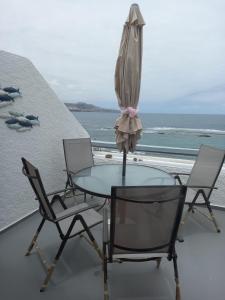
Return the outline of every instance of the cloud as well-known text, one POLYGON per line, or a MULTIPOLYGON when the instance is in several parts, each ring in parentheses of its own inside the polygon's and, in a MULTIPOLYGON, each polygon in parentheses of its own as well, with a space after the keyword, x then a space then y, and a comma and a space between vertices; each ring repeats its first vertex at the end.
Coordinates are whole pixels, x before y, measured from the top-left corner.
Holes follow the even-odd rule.
MULTIPOLYGON (((105 103, 109 106, 113 106, 117 100, 114 90, 114 71, 124 22, 128 14, 129 8, 132 1, 76 0, 38 0, 1 0, 1 14, 0 25, 1 49, 29 57, 63 101, 86 101, 94 104, 105 103)), ((221 0, 214 0, 185 1, 173 0, 145 1, 140 0, 139 4, 146 23, 144 30, 143 61, 143 68, 140 101, 140 107, 146 107, 150 110, 154 106, 156 110, 174 110, 182 112, 184 108, 183 102, 187 101, 185 108, 191 110, 191 104, 202 108, 205 113, 212 111, 213 103, 221 104, 222 109, 218 107, 218 112, 225 113, 225 109, 222 103, 224 95, 222 91, 213 91, 214 86, 224 86, 225 70, 225 2, 221 0)))
MULTIPOLYGON (((225 96, 225 85, 221 86, 217 86, 209 88, 205 90, 202 90, 193 92, 190 94, 183 97, 185 99, 189 99, 190 102, 195 103, 193 102, 198 103, 204 105, 208 105, 212 106, 219 105, 223 105, 225 101, 224 102, 225 96)), ((218 108, 219 111, 220 109, 220 107, 216 107, 218 108)))

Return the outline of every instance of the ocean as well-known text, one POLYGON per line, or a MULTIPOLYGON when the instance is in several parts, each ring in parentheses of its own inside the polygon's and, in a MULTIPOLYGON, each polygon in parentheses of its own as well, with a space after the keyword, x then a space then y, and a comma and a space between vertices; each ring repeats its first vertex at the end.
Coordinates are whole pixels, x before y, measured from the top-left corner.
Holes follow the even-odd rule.
MULTIPOLYGON (((198 149, 201 144, 205 144, 221 148, 225 148, 225 115, 221 115, 171 114, 162 114, 140 113, 139 116, 141 119, 143 127, 143 131, 141 139, 139 140, 139 144, 166 147, 174 147, 194 149, 198 149)), ((88 132, 93 140, 113 142, 115 141, 115 135, 114 124, 119 115, 118 113, 94 112, 73 112, 74 115, 88 132)))

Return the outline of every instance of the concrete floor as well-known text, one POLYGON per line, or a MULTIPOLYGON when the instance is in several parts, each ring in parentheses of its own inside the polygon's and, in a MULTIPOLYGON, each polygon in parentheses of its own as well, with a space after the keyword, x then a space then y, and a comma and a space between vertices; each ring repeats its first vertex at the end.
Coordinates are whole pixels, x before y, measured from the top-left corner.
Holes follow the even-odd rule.
MULTIPOLYGON (((0 289, 0 299, 4 300, 25 299, 37 300, 41 299, 90 300, 103 300, 103 278, 101 262, 95 252, 84 239, 78 238, 71 239, 68 243, 58 264, 47 289, 44 293, 40 293, 39 289, 45 274, 44 269, 36 252, 28 257, 23 256, 40 219, 40 215, 37 213, 0 234, 0 268, 1 272, 0 289)), ((216 216, 221 229, 221 234, 216 233, 210 222, 197 213, 189 218, 183 228, 182 232, 184 239, 184 243, 177 243, 178 261, 182 300, 225 300, 225 286, 224 282, 225 274, 225 211, 215 211, 216 216)), ((115 264, 109 267, 109 281, 111 300, 168 300, 175 299, 175 286, 173 272, 173 264, 165 259, 158 270, 154 262, 115 264)), ((53 257, 60 242, 54 226, 48 223, 44 227, 39 240, 39 244, 46 254, 48 259, 53 257)), ((100 245, 101 241, 102 228, 100 224, 92 230, 100 245)))

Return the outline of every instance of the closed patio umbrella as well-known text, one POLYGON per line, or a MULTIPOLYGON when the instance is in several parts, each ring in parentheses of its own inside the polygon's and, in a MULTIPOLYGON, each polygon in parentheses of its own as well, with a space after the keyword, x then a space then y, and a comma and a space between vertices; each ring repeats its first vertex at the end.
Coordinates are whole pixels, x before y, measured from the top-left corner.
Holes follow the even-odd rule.
POLYGON ((145 24, 138 5, 136 4, 131 4, 129 15, 124 26, 120 46, 119 53, 116 64, 115 77, 115 89, 119 106, 121 110, 121 116, 116 121, 115 127, 116 131, 116 141, 118 149, 123 152, 123 176, 125 176, 126 160, 126 155, 129 151, 134 152, 137 141, 140 137, 142 126, 141 122, 137 115, 137 109, 139 97, 141 77, 142 59, 142 29, 145 24))

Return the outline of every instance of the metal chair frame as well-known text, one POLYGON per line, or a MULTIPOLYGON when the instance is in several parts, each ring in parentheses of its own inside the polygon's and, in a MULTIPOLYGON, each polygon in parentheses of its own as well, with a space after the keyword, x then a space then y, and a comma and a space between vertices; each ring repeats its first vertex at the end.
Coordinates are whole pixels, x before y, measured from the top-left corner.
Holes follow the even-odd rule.
MULTIPOLYGON (((154 260, 157 264, 157 268, 159 268, 162 257, 166 256, 169 261, 173 260, 174 273, 175 277, 176 289, 176 300, 180 300, 180 291, 179 278, 177 264, 177 256, 175 248, 175 244, 177 237, 179 226, 181 220, 184 203, 186 192, 186 187, 181 185, 180 190, 179 201, 176 213, 176 216, 169 244, 166 244, 170 247, 168 253, 154 253, 154 250, 162 249, 166 245, 145 249, 124 248, 114 243, 115 218, 116 218, 115 210, 117 199, 130 202, 136 202, 131 199, 125 199, 117 197, 117 190, 122 189, 143 188, 135 186, 129 187, 119 187, 113 186, 111 192, 111 206, 110 229, 110 237, 108 237, 108 214, 107 209, 103 209, 103 253, 104 261, 103 259, 104 282, 104 300, 109 300, 108 281, 108 263, 119 262, 140 262, 154 260), (113 251, 115 247, 124 250, 126 250, 131 253, 140 254, 144 254, 144 258, 137 257, 133 258, 125 257, 126 255, 121 255, 117 254, 117 259, 113 258, 113 251)), ((155 203, 154 198, 149 201, 138 201, 138 203, 155 203)), ((159 186, 144 186, 144 188, 152 189, 159 186)), ((165 200, 164 202, 172 201, 176 199, 171 199, 169 200, 165 200)), ((168 188, 168 186, 162 186, 162 188, 168 188)), ((174 189, 174 186, 170 186, 170 188, 174 189)))
MULTIPOLYGON (((198 189, 195 194, 193 199, 190 203, 186 203, 188 204, 188 209, 184 216, 183 220, 182 220, 181 224, 184 225, 186 219, 187 219, 188 215, 191 211, 193 214, 196 209, 197 211, 197 206, 201 206, 205 205, 209 212, 209 215, 204 213, 199 210, 198 209, 199 212, 213 223, 218 233, 220 232, 220 228, 219 227, 211 206, 210 200, 209 200, 213 191, 214 190, 218 188, 216 187, 215 186, 216 182, 222 168, 225 157, 225 151, 222 152, 224 152, 220 167, 219 167, 215 177, 214 178, 212 185, 208 186, 198 186, 188 185, 187 183, 187 188, 191 188, 198 189), (204 203, 197 203, 197 201, 200 196, 202 196, 204 200, 204 203), (208 189, 209 191, 208 195, 207 196, 204 189, 208 189)), ((185 184, 182 182, 181 176, 189 176, 189 179, 192 173, 192 171, 189 173, 171 173, 180 185, 181 185, 185 184)), ((202 149, 206 148, 217 149, 212 147, 204 145, 201 145, 197 159, 200 157, 201 153, 201 149, 202 149)), ((193 170, 195 166, 193 166, 192 170, 193 170)))
POLYGON ((35 247, 40 257, 43 264, 47 270, 47 274, 41 287, 40 291, 43 292, 47 287, 52 274, 65 246, 67 241, 72 238, 85 232, 86 232, 89 239, 87 239, 97 252, 100 258, 102 259, 102 254, 97 244, 97 243, 90 230, 90 228, 97 225, 102 222, 98 222, 88 227, 86 222, 81 213, 96 207, 96 205, 94 205, 72 211, 72 212, 68 210, 68 213, 66 213, 67 207, 62 198, 59 194, 52 193, 47 195, 44 188, 38 169, 33 166, 35 172, 34 176, 30 175, 27 163, 31 164, 24 158, 22 158, 23 166, 22 170, 24 175, 28 178, 31 185, 36 195, 36 198, 39 202, 39 209, 42 219, 36 231, 25 255, 28 256, 31 252, 34 246, 35 247), (49 221, 56 225, 57 230, 60 237, 62 241, 54 258, 53 262, 49 265, 44 258, 43 254, 37 244, 37 239, 40 232, 43 226, 46 221, 49 221), (58 200, 64 210, 63 216, 57 218, 53 208, 53 204, 58 200), (60 221, 67 218, 71 217, 73 216, 72 220, 65 234, 62 229, 60 225, 60 221), (71 233, 78 220, 82 224, 83 230, 79 231, 74 234, 71 233), (38 190, 37 190, 33 181, 34 179, 38 181, 40 187, 42 195, 39 194, 38 190), (45 208, 41 200, 41 196, 44 197, 46 206, 45 208), (48 196, 53 196, 50 202, 48 196), (46 210, 46 208, 49 210, 50 216, 46 210))
MULTIPOLYGON (((80 140, 86 144, 85 146, 89 148, 90 150, 91 155, 90 156, 90 164, 86 165, 83 166, 82 169, 85 168, 90 167, 90 165, 94 165, 93 153, 92 152, 91 139, 89 138, 81 138, 77 139, 63 139, 63 146, 65 161, 67 177, 65 188, 65 190, 69 187, 67 186, 72 187, 74 194, 77 188, 76 188, 73 183, 72 176, 73 175, 81 169, 75 170, 77 171, 71 170, 70 171, 70 166, 69 166, 67 154, 66 149, 66 142, 68 141, 72 142, 73 140, 77 142, 80 140)), ((86 201, 86 193, 84 193, 84 197, 86 201)), ((74 159, 76 159, 76 155, 74 152, 74 159)))

